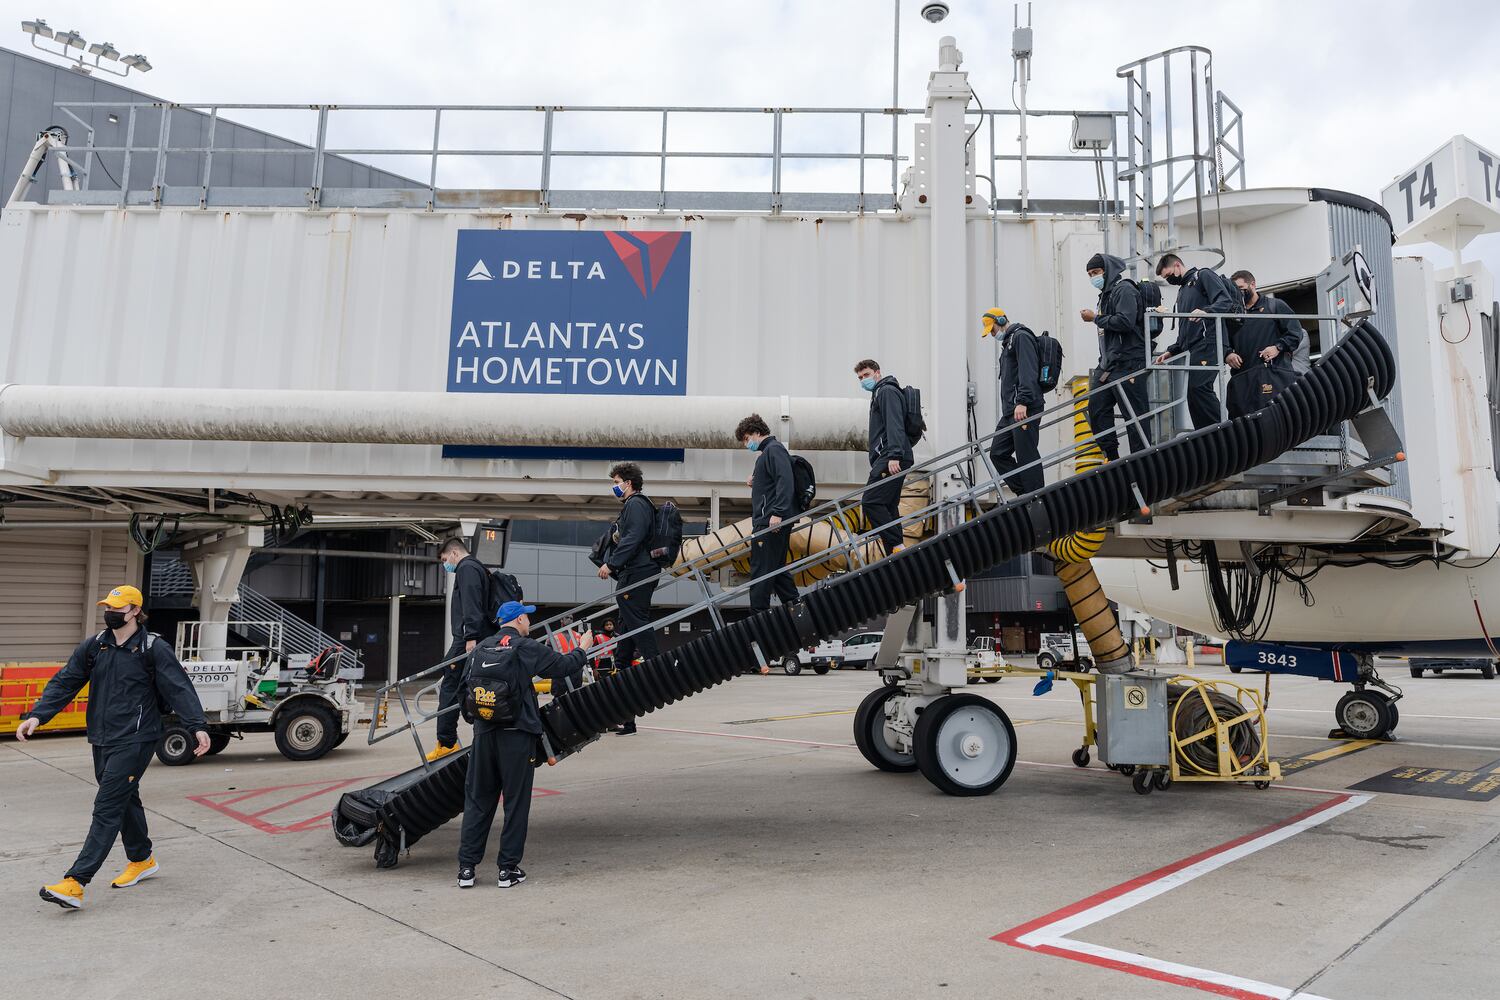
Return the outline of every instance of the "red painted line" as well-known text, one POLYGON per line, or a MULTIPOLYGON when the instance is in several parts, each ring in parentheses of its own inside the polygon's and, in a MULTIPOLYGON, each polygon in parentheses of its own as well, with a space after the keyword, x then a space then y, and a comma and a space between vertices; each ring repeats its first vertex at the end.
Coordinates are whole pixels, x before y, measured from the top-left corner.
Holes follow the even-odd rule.
POLYGON ((322 788, 319 788, 305 794, 267 808, 251 815, 258 818, 287 807, 332 791, 341 789, 362 779, 354 778, 322 788))
MULTIPOLYGON (((220 792, 186 797, 189 801, 210 808, 236 821, 272 835, 307 831, 326 823, 333 807, 308 817, 281 823, 275 823, 262 818, 268 814, 329 793, 341 792, 348 786, 364 782, 374 783, 385 779, 390 775, 357 777, 341 780, 297 783, 272 786, 240 792, 220 792), (232 808, 232 804, 271 793, 291 789, 313 789, 307 793, 251 814, 232 808)), ((564 794, 558 790, 533 788, 533 798, 564 794)))
POLYGON ((995 935, 991 939, 1025 948, 1016 939, 1038 928, 1068 917, 1137 888, 1229 850, 1256 838, 1293 824, 1351 798, 1352 794, 1341 794, 1281 821, 1164 866, 1028 922, 995 935))
POLYGON ((1222 978, 1248 984, 1240 987, 1229 982, 1217 982, 1153 966, 1175 967, 1189 972, 1202 971, 1178 963, 1149 960, 1144 956, 1137 962, 1096 953, 1114 949, 1100 949, 1080 943, 1077 948, 1069 948, 1067 937, 1059 936, 1052 942, 1023 943, 1022 938, 1198 864, 1337 807, 1357 797, 1351 793, 1336 793, 1316 805, 1275 823, 1179 860, 995 935, 991 939, 1015 947, 1130 974, 1139 977, 1191 988, 1236 1000, 1262 1000, 1290 995, 1290 991, 1268 986, 1264 989, 1246 987, 1261 985, 1229 975, 1222 978))

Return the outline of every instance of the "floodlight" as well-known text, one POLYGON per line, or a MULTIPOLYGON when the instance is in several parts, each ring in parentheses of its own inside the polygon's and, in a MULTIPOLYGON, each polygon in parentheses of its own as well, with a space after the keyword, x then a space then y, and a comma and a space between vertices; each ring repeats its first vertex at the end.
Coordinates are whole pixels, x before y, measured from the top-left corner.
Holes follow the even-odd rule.
POLYGON ((44 20, 40 19, 34 20, 22 20, 21 25, 23 32, 35 36, 39 36, 43 38, 52 38, 54 33, 44 20))
POLYGON ((115 61, 120 58, 120 52, 109 42, 91 44, 88 49, 89 54, 94 55, 100 58, 115 61))
POLYGON ((120 61, 125 65, 135 69, 140 72, 147 72, 151 70, 152 66, 144 56, 140 54, 134 54, 123 57, 120 61))
POLYGON ((67 31, 54 34, 53 39, 61 44, 66 48, 70 46, 82 49, 86 48, 86 40, 77 31, 67 31))

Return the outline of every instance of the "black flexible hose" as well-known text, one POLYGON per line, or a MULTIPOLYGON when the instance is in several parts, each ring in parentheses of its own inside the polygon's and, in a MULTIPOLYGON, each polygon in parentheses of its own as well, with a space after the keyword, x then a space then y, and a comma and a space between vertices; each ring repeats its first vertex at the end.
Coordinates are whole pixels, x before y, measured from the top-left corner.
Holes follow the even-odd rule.
MULTIPOLYGON (((1125 520, 1138 510, 1133 485, 1149 505, 1207 486, 1264 463, 1388 395, 1395 380, 1394 359, 1382 336, 1368 323, 1359 324, 1270 405, 1247 416, 1195 432, 1049 486, 1023 503, 1006 504, 872 565, 840 577, 808 593, 792 604, 761 612, 553 700, 541 710, 542 721, 558 759, 582 748, 594 735, 759 667, 751 643, 771 662, 819 638, 846 632, 860 623, 951 589, 948 563, 965 579, 1057 538, 1125 520)), ((378 804, 378 864, 392 864, 402 835, 408 844, 452 818, 463 806, 462 777, 467 751, 452 756, 436 774, 422 775, 378 804)), ((358 839, 362 824, 341 806, 333 818, 342 840, 358 839)), ((350 800, 374 789, 348 794, 350 800)))
POLYGON ((1396 379, 1394 361, 1386 341, 1372 325, 1364 321, 1352 329, 1303 376, 1266 407, 1251 414, 1189 434, 1048 487, 1026 502, 1004 505, 879 562, 836 579, 789 605, 761 612, 552 701, 540 713, 558 758, 574 751, 598 733, 757 668, 752 641, 771 663, 815 638, 846 632, 864 621, 952 588, 947 563, 965 579, 1060 536, 1117 522, 1136 513, 1135 486, 1149 505, 1207 486, 1264 463, 1388 395, 1396 379))

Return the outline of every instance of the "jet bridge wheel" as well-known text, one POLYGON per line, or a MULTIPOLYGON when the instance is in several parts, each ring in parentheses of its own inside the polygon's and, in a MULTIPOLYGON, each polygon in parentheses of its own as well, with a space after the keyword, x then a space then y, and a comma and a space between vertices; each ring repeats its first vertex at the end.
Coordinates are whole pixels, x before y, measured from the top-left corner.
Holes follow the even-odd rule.
POLYGON ((1360 739, 1378 739, 1383 737, 1395 726, 1396 716, 1392 700, 1382 692, 1368 689, 1347 692, 1337 703, 1335 713, 1338 724, 1349 736, 1360 739))
POLYGON ((902 753, 892 746, 886 731, 886 706, 890 699, 903 693, 899 686, 887 684, 870 692, 861 703, 854 716, 854 736, 856 745, 866 760, 878 769, 895 773, 907 773, 917 770, 918 766, 914 755, 902 753))
POLYGON ((914 736, 915 755, 918 768, 931 783, 947 794, 962 796, 989 795, 1007 780, 1015 764, 1017 753, 1014 729, 1007 715, 994 703, 976 695, 953 694, 938 698, 927 706, 918 718, 914 736))

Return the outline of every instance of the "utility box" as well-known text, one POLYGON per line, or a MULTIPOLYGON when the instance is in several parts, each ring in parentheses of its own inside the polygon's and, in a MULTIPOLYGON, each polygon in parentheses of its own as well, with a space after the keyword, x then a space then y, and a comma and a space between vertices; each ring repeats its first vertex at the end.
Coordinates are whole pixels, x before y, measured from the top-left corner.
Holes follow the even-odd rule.
POLYGON ((1143 670, 1121 674, 1101 675, 1096 685, 1097 710, 1096 741, 1100 759, 1111 765, 1149 765, 1164 766, 1169 763, 1168 706, 1167 675, 1143 670))

